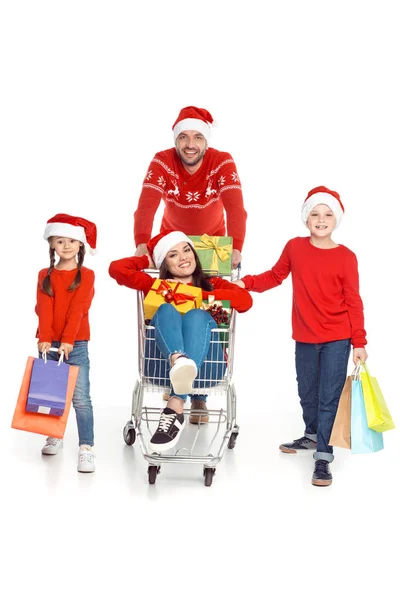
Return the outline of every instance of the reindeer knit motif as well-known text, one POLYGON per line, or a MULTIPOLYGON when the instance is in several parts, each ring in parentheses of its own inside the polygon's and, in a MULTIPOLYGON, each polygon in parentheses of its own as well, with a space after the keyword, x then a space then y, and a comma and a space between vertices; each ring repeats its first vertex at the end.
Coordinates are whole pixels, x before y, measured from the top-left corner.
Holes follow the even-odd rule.
POLYGON ((166 203, 161 225, 161 232, 170 229, 182 231, 188 235, 201 235, 205 233, 209 235, 229 235, 233 237, 233 248, 241 250, 245 239, 247 213, 244 208, 241 185, 235 164, 230 154, 209 148, 206 152, 201 165, 197 172, 192 175, 186 171, 175 149, 171 149, 157 153, 151 162, 144 181, 135 216, 135 244, 147 243, 151 237, 153 220, 161 199, 166 203))

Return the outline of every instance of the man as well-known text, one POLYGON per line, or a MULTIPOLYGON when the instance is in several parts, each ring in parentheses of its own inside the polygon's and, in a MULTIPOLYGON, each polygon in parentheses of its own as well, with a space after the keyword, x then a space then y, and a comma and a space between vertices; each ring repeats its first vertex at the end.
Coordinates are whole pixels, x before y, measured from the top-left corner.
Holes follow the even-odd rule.
POLYGON ((147 253, 146 243, 151 239, 154 217, 161 199, 166 203, 161 224, 161 232, 168 229, 181 231, 189 235, 200 235, 205 234, 219 236, 230 235, 233 239, 232 267, 236 268, 241 261, 241 252, 245 237, 247 213, 244 208, 240 181, 235 164, 230 154, 208 147, 213 119, 210 113, 204 109, 191 106, 182 109, 172 128, 176 147, 157 153, 151 162, 144 181, 137 208, 134 214, 134 234, 137 257, 147 253))

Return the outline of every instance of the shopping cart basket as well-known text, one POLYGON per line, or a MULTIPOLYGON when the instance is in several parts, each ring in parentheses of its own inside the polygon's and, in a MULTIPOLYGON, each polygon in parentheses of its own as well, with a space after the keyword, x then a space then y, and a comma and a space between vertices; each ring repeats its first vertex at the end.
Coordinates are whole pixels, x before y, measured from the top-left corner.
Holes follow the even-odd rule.
MULTIPOLYGON (((200 418, 203 411, 184 409, 185 420, 190 415, 199 415, 198 424, 186 427, 180 439, 181 444, 168 451, 157 453, 149 451, 148 442, 157 427, 163 408, 161 394, 168 395, 171 388, 169 376, 169 361, 162 356, 156 345, 154 327, 146 323, 143 310, 143 292, 137 291, 138 332, 138 376, 133 390, 131 418, 126 424, 123 431, 123 437, 126 445, 133 445, 137 439, 144 457, 148 462, 148 482, 154 484, 163 463, 188 463, 203 465, 204 485, 211 486, 217 465, 222 458, 226 447, 233 450, 239 430, 236 420, 236 391, 232 380, 236 315, 236 311, 232 310, 229 329, 214 328, 211 332, 211 341, 208 355, 193 384, 193 393, 224 397, 223 407, 216 409, 208 409, 209 419, 208 424, 200 423, 200 418), (155 399, 151 406, 143 402, 153 395, 155 399)), ((146 270, 155 276, 159 271, 146 270)))

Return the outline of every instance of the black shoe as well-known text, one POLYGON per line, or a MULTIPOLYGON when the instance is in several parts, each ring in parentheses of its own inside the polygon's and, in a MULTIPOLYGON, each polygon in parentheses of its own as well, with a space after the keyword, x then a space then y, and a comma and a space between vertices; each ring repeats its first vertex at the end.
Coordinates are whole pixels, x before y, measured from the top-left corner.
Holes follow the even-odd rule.
POLYGON ((176 445, 183 429, 185 425, 184 416, 183 414, 178 414, 173 410, 167 407, 163 411, 161 415, 158 427, 151 439, 149 443, 150 449, 155 452, 161 452, 170 449, 176 445))
POLYGON ((331 485, 332 481, 332 475, 330 471, 329 462, 325 460, 320 459, 315 461, 315 466, 312 478, 312 484, 318 486, 327 486, 331 485))
POLYGON ((303 451, 311 450, 315 451, 317 447, 317 443, 305 436, 301 437, 303 438, 295 439, 293 442, 281 444, 279 447, 280 450, 285 453, 295 453, 303 451))

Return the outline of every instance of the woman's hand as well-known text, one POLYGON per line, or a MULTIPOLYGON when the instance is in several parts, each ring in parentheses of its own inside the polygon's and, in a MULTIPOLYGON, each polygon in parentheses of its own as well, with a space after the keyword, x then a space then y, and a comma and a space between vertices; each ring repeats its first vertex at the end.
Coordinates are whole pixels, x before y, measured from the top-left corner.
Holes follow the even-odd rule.
POLYGON ((48 352, 51 347, 51 343, 49 342, 38 342, 38 344, 37 344, 39 352, 43 354, 44 352, 48 352))
POLYGON ((366 348, 353 348, 353 361, 356 366, 359 360, 363 363, 367 361, 368 355, 365 349, 366 348))
POLYGON ((61 354, 61 352, 64 352, 65 359, 68 360, 69 355, 73 350, 73 345, 71 344, 65 343, 61 343, 61 344, 58 350, 58 353, 61 354))
POLYGON ((240 280, 236 280, 229 282, 232 283, 236 285, 241 288, 244 288, 245 290, 245 285, 243 281, 239 279, 240 280))

